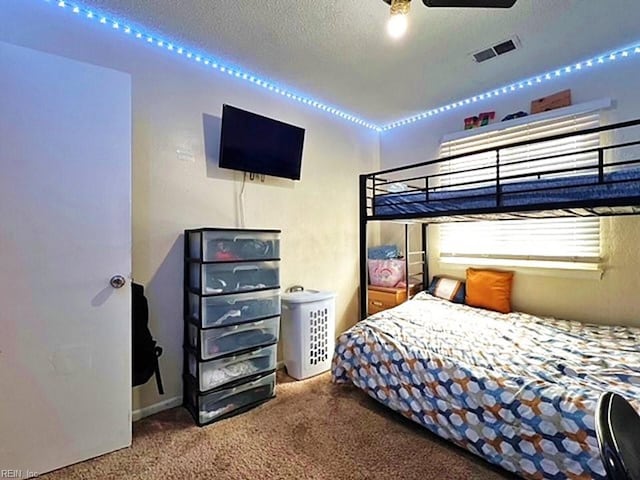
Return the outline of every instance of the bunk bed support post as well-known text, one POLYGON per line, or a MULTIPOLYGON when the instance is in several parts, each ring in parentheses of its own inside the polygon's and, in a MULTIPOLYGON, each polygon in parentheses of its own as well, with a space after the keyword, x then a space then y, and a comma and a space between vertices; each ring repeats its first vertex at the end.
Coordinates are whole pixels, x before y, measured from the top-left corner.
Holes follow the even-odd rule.
POLYGON ((359 180, 359 196, 360 200, 359 211, 359 252, 360 256, 359 273, 360 282, 359 298, 360 310, 359 314, 361 320, 367 318, 367 286, 368 282, 367 275, 367 216, 368 212, 367 207, 367 175, 360 175, 359 180))
POLYGON ((422 277, 423 285, 422 289, 426 291, 428 289, 429 281, 428 260, 429 262, 428 253, 428 223, 421 223, 421 247, 423 254, 422 277))
POLYGON ((604 183, 604 151, 601 147, 598 150, 598 181, 600 184, 604 183))
POLYGON ((429 200, 429 176, 426 176, 425 179, 425 202, 428 202, 429 200))
POLYGON ((495 152, 496 154, 496 207, 500 206, 502 202, 501 200, 502 194, 502 188, 500 180, 500 150, 498 147, 495 152))
POLYGON ((410 271, 409 273, 410 265, 409 257, 410 255, 409 228, 409 223, 405 223, 404 226, 405 243, 404 247, 405 251, 405 291, 407 301, 410 297, 410 287, 409 283, 410 279, 410 271))

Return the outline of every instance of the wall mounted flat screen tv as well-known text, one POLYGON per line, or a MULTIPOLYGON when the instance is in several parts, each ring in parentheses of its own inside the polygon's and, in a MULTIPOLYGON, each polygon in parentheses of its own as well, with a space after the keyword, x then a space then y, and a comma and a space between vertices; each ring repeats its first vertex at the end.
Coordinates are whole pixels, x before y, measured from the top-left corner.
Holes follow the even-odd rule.
POLYGON ((305 129, 288 124, 228 105, 223 105, 219 167, 258 174, 280 177, 296 180, 300 179, 301 166, 305 129))

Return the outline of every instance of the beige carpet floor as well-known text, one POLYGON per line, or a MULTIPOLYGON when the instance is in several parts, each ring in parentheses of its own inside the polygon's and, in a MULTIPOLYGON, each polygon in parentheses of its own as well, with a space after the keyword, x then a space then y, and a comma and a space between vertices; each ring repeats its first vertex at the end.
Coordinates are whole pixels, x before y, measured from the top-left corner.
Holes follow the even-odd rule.
POLYGON ((353 386, 331 384, 329 374, 296 383, 280 373, 276 399, 246 413, 202 428, 195 427, 186 410, 178 407, 134 423, 133 447, 45 475, 46 480, 105 479, 201 479, 221 480, 320 479, 381 479, 496 480, 513 477, 470 454, 441 440, 424 429, 385 408, 353 386))

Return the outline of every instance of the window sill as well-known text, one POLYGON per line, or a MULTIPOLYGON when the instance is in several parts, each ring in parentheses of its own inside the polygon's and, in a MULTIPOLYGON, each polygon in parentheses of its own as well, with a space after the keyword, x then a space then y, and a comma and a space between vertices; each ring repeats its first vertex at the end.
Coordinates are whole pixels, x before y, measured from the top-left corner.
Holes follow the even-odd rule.
POLYGON ((539 261, 489 258, 441 256, 438 260, 441 267, 450 270, 458 270, 462 272, 468 267, 483 267, 506 268, 528 275, 535 275, 551 277, 579 279, 601 280, 605 272, 603 265, 594 263, 586 263, 539 261))

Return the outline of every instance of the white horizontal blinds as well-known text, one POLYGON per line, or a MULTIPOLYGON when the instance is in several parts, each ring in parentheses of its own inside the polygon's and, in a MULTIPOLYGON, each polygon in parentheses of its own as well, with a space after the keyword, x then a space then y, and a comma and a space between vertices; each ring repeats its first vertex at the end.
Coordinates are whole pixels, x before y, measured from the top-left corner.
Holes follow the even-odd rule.
MULTIPOLYGON (((439 186, 454 186, 461 183, 477 182, 461 188, 471 188, 479 186, 495 185, 496 171, 496 152, 489 152, 481 154, 472 154, 472 152, 522 141, 529 141, 554 135, 563 134, 600 126, 600 113, 589 113, 556 119, 539 121, 461 139, 444 142, 441 146, 440 157, 459 155, 463 156, 443 163, 440 168, 440 173, 446 173, 440 179, 439 186), (480 168, 471 172, 463 171, 480 168)), ((532 180, 538 178, 596 173, 598 158, 597 152, 583 153, 573 153, 597 147, 600 143, 600 135, 596 133, 500 150, 500 171, 501 183, 532 180), (550 174, 551 170, 592 166, 593 170, 550 174), (510 175, 519 177, 509 179, 510 175)))
POLYGON ((598 218, 574 218, 568 217, 556 219, 535 219, 442 224, 440 228, 441 256, 452 256, 527 259, 525 260, 553 260, 567 262, 598 262, 600 254, 600 224, 598 218))
MULTIPOLYGON (((579 262, 590 263, 600 261, 600 222, 597 217, 581 218, 535 219, 444 224, 440 226, 441 257, 455 256, 540 261, 579 262)), ((500 152, 500 177, 524 174, 528 176, 509 180, 503 179, 503 183, 581 174, 597 174, 598 153, 573 153, 600 146, 600 134, 590 134, 552 141, 506 149, 500 152), (559 168, 574 168, 583 166, 592 168, 583 172, 548 173, 559 168), (560 154, 570 155, 549 159, 539 159, 560 154)), ((598 112, 551 120, 542 121, 443 143, 441 147, 441 156, 457 155, 516 142, 531 140, 596 127, 601 123, 598 112)), ((446 162, 439 171, 445 173, 485 166, 490 168, 476 172, 453 174, 442 177, 441 186, 480 180, 483 186, 495 186, 496 157, 494 152, 483 154, 471 154, 446 162)), ((472 188, 481 184, 475 184, 464 188, 472 188)))

